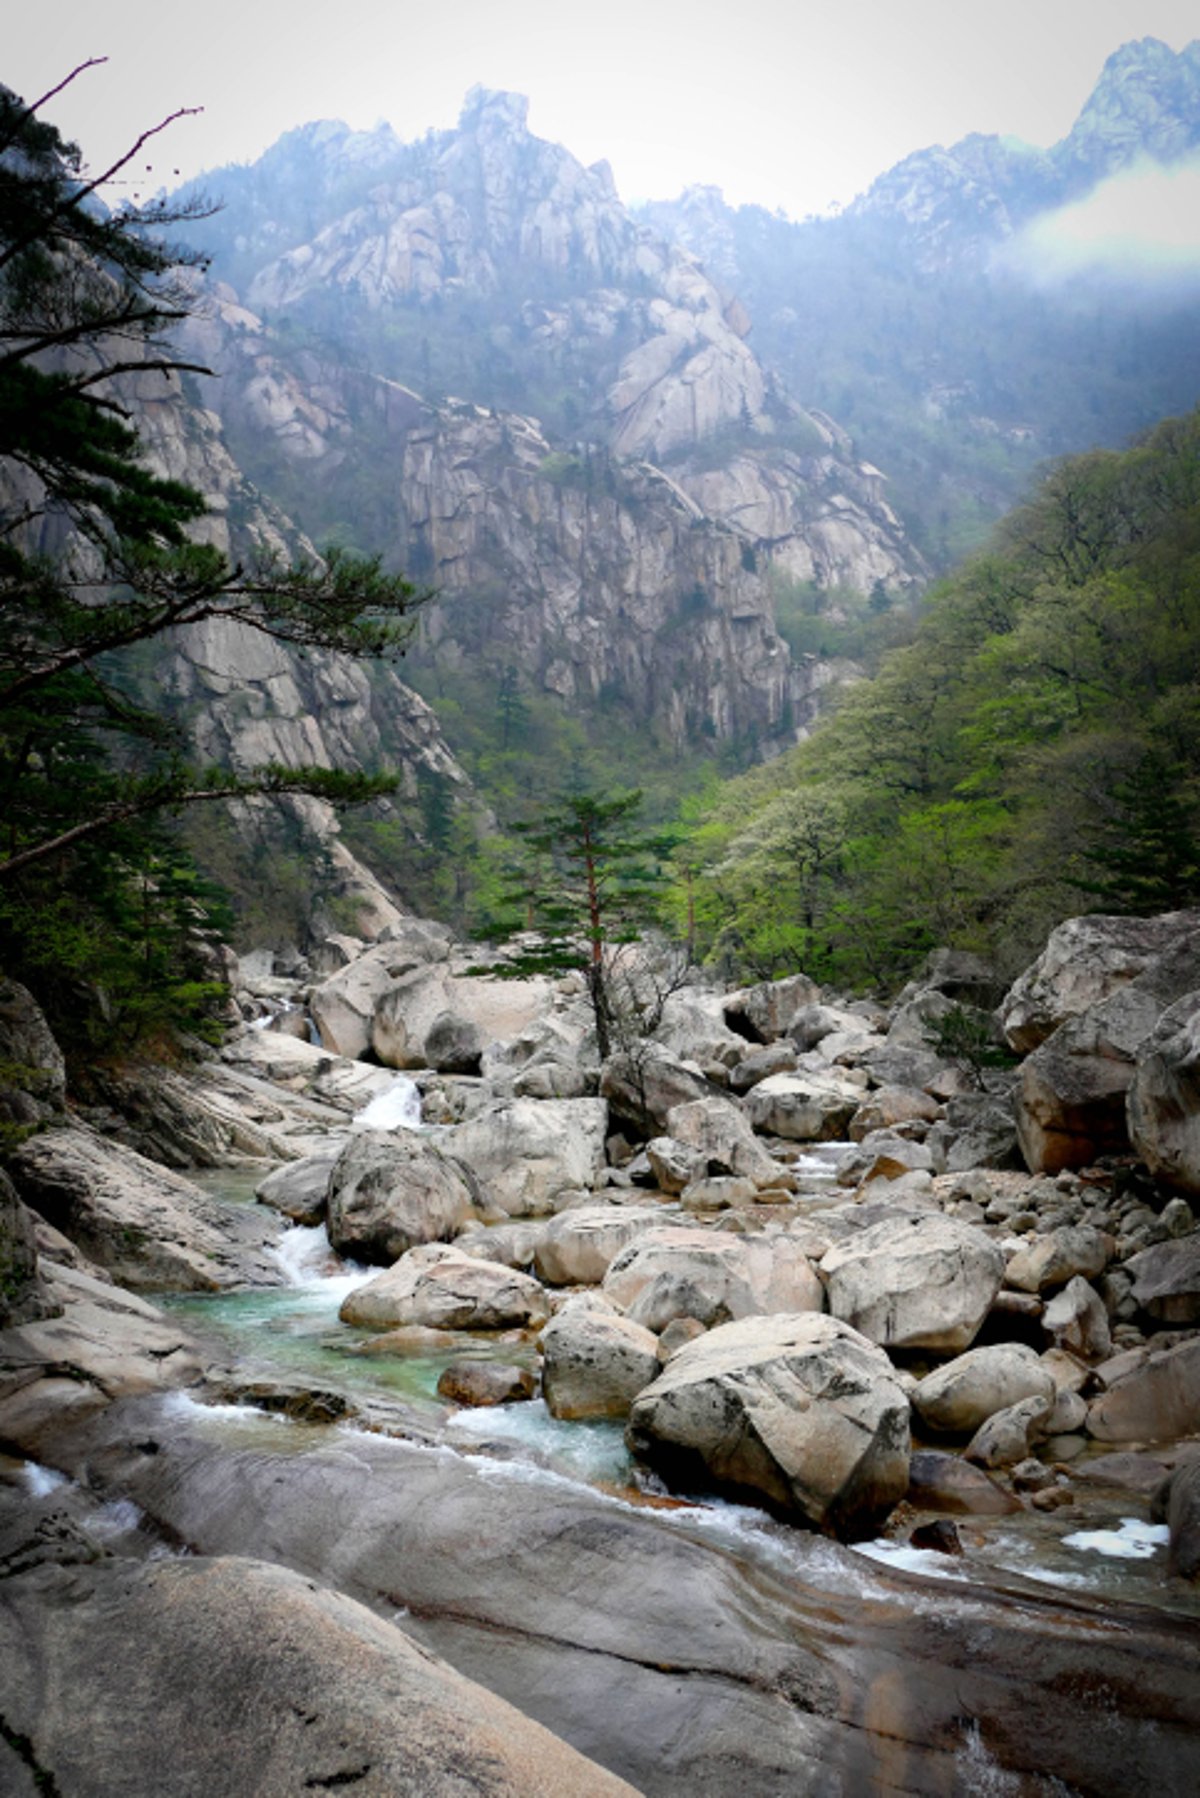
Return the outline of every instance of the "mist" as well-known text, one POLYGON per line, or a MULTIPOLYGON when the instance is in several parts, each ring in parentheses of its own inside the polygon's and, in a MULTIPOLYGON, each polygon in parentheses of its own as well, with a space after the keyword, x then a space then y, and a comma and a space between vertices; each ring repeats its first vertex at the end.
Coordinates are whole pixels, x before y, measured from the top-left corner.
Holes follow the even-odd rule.
POLYGON ((1168 167, 1145 161, 1100 183, 1086 197, 1035 219, 995 254, 995 267, 1041 289, 1059 290, 1079 284, 1091 288, 1099 284, 1142 301, 1159 296, 1168 300, 1200 289, 1200 159, 1168 167))

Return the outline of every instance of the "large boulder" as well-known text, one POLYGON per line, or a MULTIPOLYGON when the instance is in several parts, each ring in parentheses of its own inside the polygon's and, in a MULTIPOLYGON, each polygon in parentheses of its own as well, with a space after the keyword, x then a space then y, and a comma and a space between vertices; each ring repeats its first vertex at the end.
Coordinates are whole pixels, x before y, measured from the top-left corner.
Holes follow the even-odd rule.
POLYGON ((1180 1239, 1156 1244, 1133 1256, 1125 1266, 1134 1277, 1133 1296, 1139 1307, 1158 1322, 1174 1326, 1200 1326, 1200 1231, 1180 1239))
POLYGON ((489 1200, 511 1216, 534 1216, 554 1210, 554 1200, 564 1191, 593 1188, 605 1164, 607 1106, 603 1099, 537 1100, 516 1098, 496 1101, 447 1133, 444 1149, 474 1172, 489 1200))
POLYGON ((673 1140, 696 1152, 701 1162, 700 1172, 745 1176, 761 1189, 790 1183, 791 1175, 777 1163, 758 1141, 744 1112, 732 1102, 717 1097, 692 1101, 672 1108, 667 1117, 668 1133, 673 1140))
POLYGON ((410 1325, 446 1330, 489 1330, 536 1327, 549 1317, 549 1299, 540 1284, 527 1274, 472 1257, 457 1248, 428 1244, 411 1250, 401 1260, 352 1292, 344 1299, 339 1315, 345 1323, 385 1330, 410 1325))
POLYGON ((609 1102, 614 1120, 640 1138, 664 1133, 671 1109, 694 1100, 719 1096, 719 1089, 695 1067, 659 1045, 647 1045, 644 1053, 633 1055, 621 1051, 613 1055, 602 1065, 599 1092, 609 1102))
POLYGON ((660 1367, 657 1337, 593 1293, 569 1299, 542 1332, 543 1395, 550 1414, 563 1419, 577 1419, 626 1416, 634 1398, 656 1378, 660 1367))
POLYGON ((926 1426, 938 1432, 970 1434, 995 1413, 1031 1396, 1053 1398, 1057 1389, 1052 1375, 1032 1348, 1015 1342, 975 1348, 934 1370, 918 1382, 911 1393, 912 1404, 926 1426))
POLYGON ((1187 936, 1200 929, 1200 912, 1180 912, 1149 918, 1090 916, 1068 919, 1054 929, 1037 961, 1014 983, 1000 1006, 999 1017, 1010 1047, 1022 1055, 1034 1051, 1066 1021, 1080 1016, 1149 970, 1187 936))
POLYGON ((821 1283, 799 1241, 785 1235, 740 1237, 680 1226, 658 1228, 638 1236, 612 1262, 602 1282, 605 1294, 637 1322, 659 1334, 674 1318, 692 1317, 708 1327, 753 1315, 821 1311, 825 1302, 821 1283))
POLYGON ((1033 1239, 1016 1252, 1006 1269, 1005 1284, 1020 1291, 1039 1293, 1065 1284, 1076 1276, 1094 1277, 1104 1272, 1113 1251, 1113 1240, 1092 1225, 1061 1226, 1033 1239))
POLYGON ((188 1180, 87 1129, 72 1126, 48 1130, 21 1143, 8 1162, 15 1185, 23 1201, 122 1284, 139 1291, 216 1290, 251 1280, 266 1284, 280 1283, 280 1271, 266 1250, 278 1233, 278 1221, 247 1207, 231 1209, 211 1199, 188 1180))
POLYGON ((1200 1334, 1167 1348, 1157 1349, 1151 1345, 1122 1359, 1116 1377, 1104 1380, 1104 1389, 1090 1404, 1086 1426, 1091 1435, 1105 1442, 1169 1441, 1200 1432, 1200 1334))
POLYGON ((475 1075, 480 1072, 482 1054, 485 1043, 484 1034, 477 1023, 455 1011, 447 1010, 438 1014, 431 1023, 425 1037, 424 1054, 429 1066, 440 1072, 475 1075))
POLYGON ((602 1281, 612 1261, 632 1240, 663 1223, 662 1211, 656 1206, 589 1205, 569 1208, 548 1221, 539 1230, 534 1251, 534 1262, 539 1278, 552 1286, 597 1285, 602 1281))
POLYGON ((426 1138, 407 1131, 363 1131, 351 1136, 329 1172, 327 1191, 327 1226, 331 1243, 338 1252, 365 1261, 390 1264, 416 1245, 449 1240, 476 1216, 472 1193, 460 1169, 426 1138))
POLYGON ((724 1001, 723 1009, 727 1026, 740 1036, 754 1043, 769 1043, 788 1034, 799 1011, 820 999, 820 988, 804 974, 796 974, 776 981, 764 982, 728 995, 724 1001))
POLYGON ((321 1151, 286 1164, 265 1177, 254 1190, 258 1201, 276 1210, 298 1224, 312 1226, 324 1220, 331 1172, 340 1150, 336 1143, 321 1151))
POLYGON ((844 1139, 850 1123, 863 1098, 863 1087, 831 1071, 817 1073, 799 1070, 772 1075, 757 1084, 745 1098, 745 1109, 756 1131, 796 1141, 826 1141, 844 1139))
POLYGON ((459 972, 445 965, 436 967, 420 966, 406 970, 376 998, 370 1026, 370 1043, 375 1054, 386 1066, 405 1067, 442 1064, 433 1057, 444 1053, 457 1063, 452 1071, 477 1071, 488 1045, 518 1035, 544 1018, 552 1003, 552 985, 547 979, 501 980, 459 972), (448 1013, 456 1020, 453 1032, 448 1035, 445 1020, 448 1013))
POLYGON ((633 1404, 628 1431, 630 1446, 676 1486, 698 1483, 762 1501, 787 1516, 848 1536, 867 1534, 904 1495, 908 1484, 909 1406, 884 1353, 847 1325, 825 1315, 751 1317, 726 1324, 684 1346, 633 1404))
POLYGON ((819 1265, 826 1284, 830 1313, 851 1324, 875 1343, 892 1348, 927 1348, 956 1353, 969 1347, 989 1310, 1004 1277, 1004 1256, 998 1245, 979 1228, 936 1214, 916 1213, 882 1220, 832 1248, 819 1265))
POLYGON ((1127 1101, 1128 1128, 1132 1146, 1157 1179, 1188 1194, 1200 1195, 1200 992, 1192 992, 1169 1006, 1141 1046, 1127 1101))
POLYGON ((154 1793, 157 1798, 191 1798, 200 1793, 249 1793, 272 1798, 345 1787, 365 1794, 408 1793, 445 1798, 468 1791, 489 1798, 635 1798, 632 1788, 442 1661, 365 1606, 287 1568, 247 1558, 188 1558, 30 1566, 5 1582, 0 1611, 0 1663, 4 1668, 5 1736, 0 1786, 15 1795, 38 1791, 79 1794, 154 1793))
POLYGON ((1021 1064, 1016 1094, 1016 1128, 1022 1153, 1030 1171, 1051 1173, 1086 1165, 1105 1154, 1126 1152, 1129 1146, 1125 1101, 1133 1078, 1140 1045, 1154 1029, 1162 1008, 1154 992, 1130 982, 1080 1015, 1067 1020, 1021 1064))

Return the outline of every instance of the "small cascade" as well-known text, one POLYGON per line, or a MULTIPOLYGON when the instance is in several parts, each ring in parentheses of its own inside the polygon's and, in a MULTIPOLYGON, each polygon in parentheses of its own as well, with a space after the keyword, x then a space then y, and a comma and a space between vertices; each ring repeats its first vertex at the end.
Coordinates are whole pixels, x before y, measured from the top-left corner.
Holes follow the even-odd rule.
POLYGON ((399 1075, 392 1085, 373 1099, 354 1119, 351 1128, 356 1129, 390 1130, 419 1128, 421 1122, 421 1096, 415 1082, 407 1075, 399 1075))
POLYGON ((376 1270, 343 1260, 332 1248, 324 1224, 311 1226, 295 1225, 288 1229, 280 1239, 273 1252, 291 1288, 302 1290, 335 1309, 348 1293, 371 1277, 376 1270))

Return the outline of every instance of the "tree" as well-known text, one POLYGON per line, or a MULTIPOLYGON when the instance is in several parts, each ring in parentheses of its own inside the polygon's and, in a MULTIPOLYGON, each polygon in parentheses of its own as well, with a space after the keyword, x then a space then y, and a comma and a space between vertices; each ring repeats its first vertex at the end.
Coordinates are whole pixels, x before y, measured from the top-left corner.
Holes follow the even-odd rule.
POLYGON ((642 941, 663 883, 662 858, 669 848, 666 839, 635 829, 634 821, 643 801, 640 789, 605 797, 568 793, 539 821, 513 827, 530 853, 526 874, 509 893, 509 925, 537 933, 488 971, 506 978, 578 970, 585 977, 601 1057, 606 1060, 626 1026, 643 1035, 655 1024, 667 995, 662 981, 638 982, 621 955, 642 941))
POLYGON ((80 151, 39 115, 48 100, 94 65, 86 62, 32 106, 0 87, 0 816, 0 953, 17 962, 31 951, 30 922, 73 894, 81 940, 98 924, 97 895, 109 895, 109 930, 120 933, 121 889, 130 880, 160 895, 183 886, 157 820, 203 800, 306 792, 338 804, 358 802, 393 787, 392 777, 269 766, 250 772, 194 766, 184 735, 156 694, 147 700, 130 675, 129 653, 139 645, 160 645, 182 626, 225 617, 299 648, 382 656, 401 652, 422 594, 375 561, 337 552, 287 561, 276 549, 251 549, 238 561, 193 538, 207 507, 201 493, 150 468, 136 429, 137 390, 150 380, 182 399, 181 379, 208 373, 175 353, 168 332, 187 312, 200 258, 165 242, 163 231, 212 210, 205 202, 105 205, 104 194, 172 117, 142 133, 126 154, 97 175, 86 170, 80 151))

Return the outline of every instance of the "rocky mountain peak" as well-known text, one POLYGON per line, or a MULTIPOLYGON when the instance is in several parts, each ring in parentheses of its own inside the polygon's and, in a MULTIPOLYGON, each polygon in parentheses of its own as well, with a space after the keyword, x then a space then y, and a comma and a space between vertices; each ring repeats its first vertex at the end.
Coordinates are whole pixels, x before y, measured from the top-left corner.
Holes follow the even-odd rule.
POLYGON ((468 90, 459 116, 459 130, 465 132, 479 132, 494 135, 526 134, 529 103, 527 96, 510 91, 490 89, 477 83, 468 90))
POLYGON ((1178 53, 1156 38, 1148 37, 1123 45, 1110 56, 1072 131, 1052 153, 1071 177, 1084 173, 1096 180, 1142 157, 1167 164, 1181 160, 1200 146, 1200 40, 1194 40, 1178 53))

